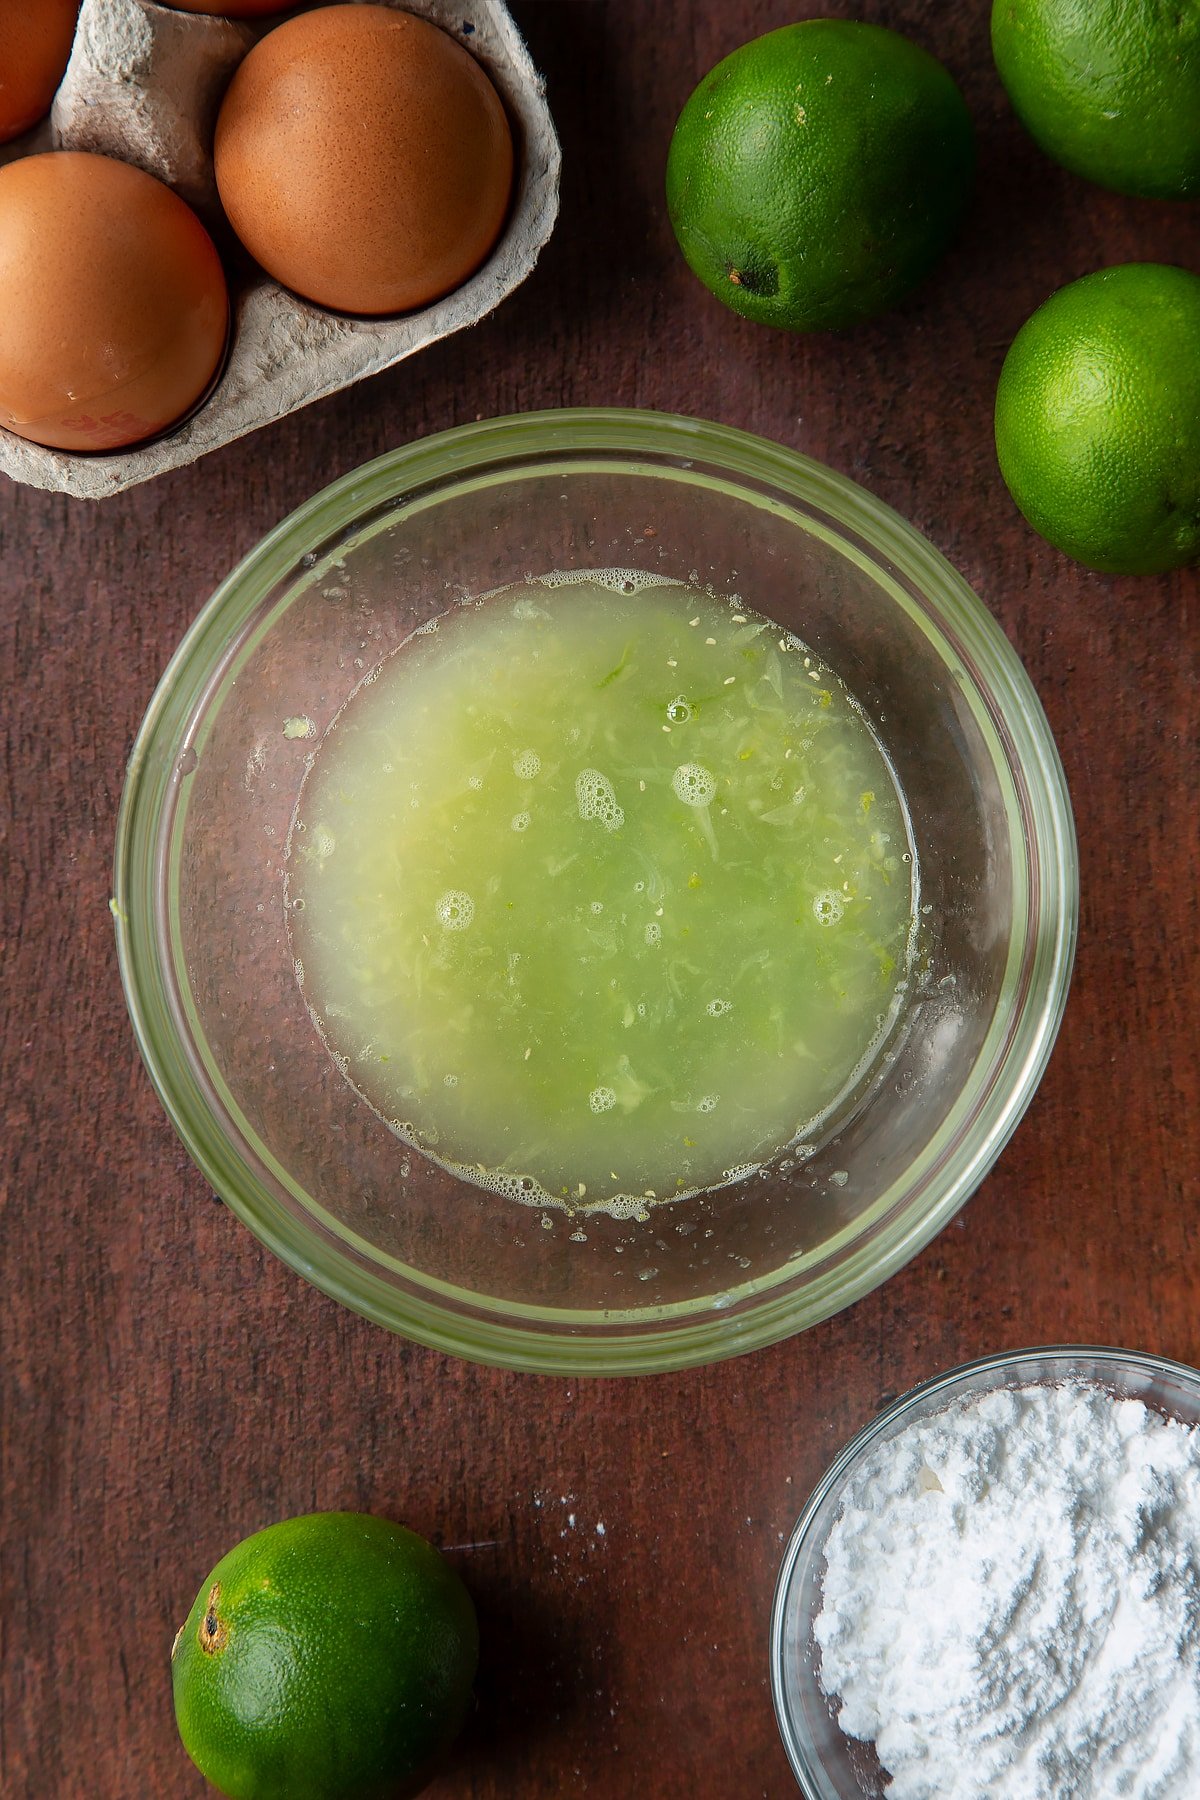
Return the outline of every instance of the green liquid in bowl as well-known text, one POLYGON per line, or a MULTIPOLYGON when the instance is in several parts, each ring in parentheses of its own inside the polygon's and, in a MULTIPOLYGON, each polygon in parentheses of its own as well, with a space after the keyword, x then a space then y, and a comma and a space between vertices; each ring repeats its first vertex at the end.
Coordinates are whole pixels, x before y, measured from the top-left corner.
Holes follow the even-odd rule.
POLYGON ((906 989, 918 888, 906 812, 888 761, 866 718, 834 674, 794 636, 738 604, 646 576, 620 572, 549 577, 512 587, 437 619, 369 673, 334 720, 312 760, 293 818, 285 893, 298 978, 314 1021, 346 1078, 405 1140, 474 1181, 532 1203, 627 1212, 740 1177, 810 1131, 858 1087, 885 1040, 906 989))

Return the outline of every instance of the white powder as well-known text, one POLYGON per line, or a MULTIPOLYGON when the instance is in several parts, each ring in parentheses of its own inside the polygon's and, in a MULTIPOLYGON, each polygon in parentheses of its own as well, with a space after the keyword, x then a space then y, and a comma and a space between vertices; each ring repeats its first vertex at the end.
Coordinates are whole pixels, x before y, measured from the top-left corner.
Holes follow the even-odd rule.
POLYGON ((822 1609, 814 1625, 825 1691, 841 1700, 840 1725, 852 1737, 873 1742, 891 1778, 886 1800, 1190 1800, 1200 1794, 1200 1434, 1088 1383, 999 1391, 958 1402, 873 1451, 849 1484, 827 1545, 822 1609))

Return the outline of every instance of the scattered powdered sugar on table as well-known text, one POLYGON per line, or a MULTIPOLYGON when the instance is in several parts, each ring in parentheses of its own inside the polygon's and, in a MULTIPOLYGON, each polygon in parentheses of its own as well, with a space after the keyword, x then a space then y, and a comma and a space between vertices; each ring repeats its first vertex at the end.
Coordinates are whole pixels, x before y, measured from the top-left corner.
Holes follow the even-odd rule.
POLYGON ((1200 1433, 1090 1383, 1001 1390, 961 1400, 874 1449, 850 1481, 827 1544, 822 1608, 814 1624, 824 1690, 841 1701, 839 1724, 850 1736, 871 1741, 891 1778, 887 1800, 1191 1800, 1200 1794, 1200 1433))

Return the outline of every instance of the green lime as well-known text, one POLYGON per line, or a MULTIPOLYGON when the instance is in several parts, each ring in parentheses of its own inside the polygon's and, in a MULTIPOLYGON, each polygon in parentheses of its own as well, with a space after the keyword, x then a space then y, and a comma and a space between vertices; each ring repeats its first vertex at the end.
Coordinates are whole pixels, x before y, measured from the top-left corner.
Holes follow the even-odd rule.
POLYGON ((1059 549, 1095 569, 1120 573, 1159 573, 1200 559, 1200 277, 1172 266, 1130 263, 1090 274, 1056 292, 1026 322, 1011 345, 1002 369, 996 399, 996 443, 1001 472, 1021 512, 1037 531, 1059 549))
POLYGON ((379 1518, 352 1513, 317 1513, 276 1524, 242 1541, 220 1561, 202 1587, 171 1651, 176 1720, 187 1752, 211 1783, 232 1800, 395 1800, 418 1792, 461 1727, 477 1663, 478 1631, 472 1602, 456 1573, 426 1539, 379 1518))
POLYGON ((975 160, 973 127, 962 95, 944 66, 891 29, 863 23, 823 19, 784 26, 740 47, 709 72, 685 104, 672 137, 665 177, 669 215, 685 258, 696 275, 726 305, 753 320, 791 330, 838 329, 872 317, 897 302, 928 273, 947 247, 971 186, 975 160))
POLYGON ((1195 0, 994 0, 991 23, 993 51, 999 73, 1017 114, 1040 146, 1067 169, 1126 195, 1172 199, 1200 196, 1200 7, 1195 0))

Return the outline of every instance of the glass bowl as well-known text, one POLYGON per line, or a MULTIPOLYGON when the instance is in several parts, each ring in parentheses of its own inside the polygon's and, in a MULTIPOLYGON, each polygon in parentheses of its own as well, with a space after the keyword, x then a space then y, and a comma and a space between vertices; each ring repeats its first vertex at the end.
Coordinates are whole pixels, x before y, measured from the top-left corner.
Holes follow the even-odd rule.
POLYGON ((825 1546, 840 1509, 846 1485, 864 1459, 916 1421, 927 1419, 958 1399, 1003 1388, 1081 1380, 1100 1385, 1121 1398, 1133 1399, 1189 1426, 1200 1425, 1200 1372, 1186 1365, 1141 1353, 1094 1346, 1049 1346, 996 1355, 961 1366, 913 1389, 876 1417, 847 1444, 811 1496, 789 1540, 776 1586, 770 1628, 771 1681, 776 1716, 792 1771, 806 1800, 886 1800, 888 1789, 873 1745, 846 1736, 837 1723, 837 1709, 818 1682, 819 1652, 812 1629, 821 1607, 825 1546))
POLYGON ((895 514, 848 480, 782 447, 717 425, 652 413, 581 409, 473 423, 392 452, 334 483, 273 530, 217 590, 182 641, 153 698, 132 753, 117 829, 114 908, 123 981, 142 1055, 171 1119, 206 1179, 263 1241, 320 1288, 374 1320, 430 1345, 483 1362, 553 1372, 636 1372, 697 1364, 772 1342, 847 1306, 908 1261, 956 1212, 992 1164, 1026 1108, 1050 1053, 1066 999, 1077 920, 1077 856, 1063 773, 1039 702, 1010 645, 978 599, 934 549, 895 514), (341 1078, 312 1028, 295 978, 283 902, 288 825, 314 742, 365 673, 420 626, 464 599, 528 575, 610 567, 663 574, 732 595, 798 634, 838 672, 877 728, 906 796, 923 887, 915 969, 903 1014, 869 1080, 817 1137, 739 1184, 655 1206, 633 1220, 532 1211, 410 1152, 341 1078))

